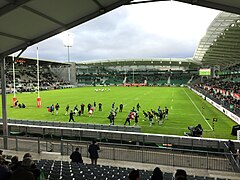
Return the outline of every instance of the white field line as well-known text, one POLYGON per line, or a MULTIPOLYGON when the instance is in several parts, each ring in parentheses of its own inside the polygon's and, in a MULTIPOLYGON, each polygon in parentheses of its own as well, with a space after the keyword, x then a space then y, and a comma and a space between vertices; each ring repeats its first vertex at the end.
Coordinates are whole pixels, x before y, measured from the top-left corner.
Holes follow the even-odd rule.
MULTIPOLYGON (((172 90, 172 99, 171 102, 173 102, 173 97, 174 97, 174 91, 172 90)), ((173 109, 172 105, 171 105, 171 110, 173 109)), ((172 104, 172 103, 171 104, 172 104)))
POLYGON ((189 113, 191 114, 187 113, 172 113, 170 114, 179 115, 185 115, 183 116, 189 115, 193 115, 191 116, 195 115, 194 116, 199 114, 197 113, 191 113, 193 114, 189 113))
POLYGON ((196 105, 191 98, 187 93, 184 88, 185 95, 186 94, 192 103, 198 111, 208 125, 211 129, 212 131, 213 129, 202 113, 196 105))

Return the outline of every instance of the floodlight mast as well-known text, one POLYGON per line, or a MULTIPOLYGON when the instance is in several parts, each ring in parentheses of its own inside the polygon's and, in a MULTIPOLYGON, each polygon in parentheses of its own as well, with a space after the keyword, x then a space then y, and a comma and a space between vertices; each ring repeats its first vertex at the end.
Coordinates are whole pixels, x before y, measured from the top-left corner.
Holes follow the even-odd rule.
POLYGON ((39 88, 40 84, 39 71, 39 57, 38 46, 37 49, 37 79, 38 87, 37 88, 38 92, 37 103, 37 107, 40 108, 41 106, 41 101, 39 88))
POLYGON ((134 76, 134 67, 133 70, 133 83, 135 83, 134 76))
MULTIPOLYGON (((68 63, 70 63, 70 47, 72 47, 70 40, 70 35, 68 32, 67 39, 67 43, 63 46, 67 47, 68 53, 68 63)), ((70 67, 68 67, 68 77, 69 83, 71 80, 70 71, 70 67)))

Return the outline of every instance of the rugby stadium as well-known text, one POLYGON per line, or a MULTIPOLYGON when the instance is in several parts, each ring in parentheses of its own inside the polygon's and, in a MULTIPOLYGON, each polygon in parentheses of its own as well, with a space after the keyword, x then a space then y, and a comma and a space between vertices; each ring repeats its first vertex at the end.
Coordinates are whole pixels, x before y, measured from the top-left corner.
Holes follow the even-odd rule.
POLYGON ((0 20, 2 24, 0 29, 1 87, 1 96, 0 147, 3 151, 1 156, 1 167, 6 165, 10 173, 8 179, 15 176, 17 170, 11 170, 11 158, 17 155, 20 161, 24 153, 32 153, 32 160, 39 172, 34 179, 121 179, 131 179, 132 173, 137 172, 135 179, 154 179, 153 171, 155 167, 160 167, 162 174, 160 179, 229 179, 238 179, 240 171, 240 71, 239 51, 240 23, 240 5, 239 1, 215 0, 194 1, 186 0, 177 0, 181 2, 216 9, 221 11, 209 26, 205 34, 199 43, 193 57, 185 58, 151 58, 95 59, 73 62, 62 62, 55 60, 22 57, 22 54, 28 47, 55 35, 122 6, 144 3, 152 3, 157 1, 109 0, 74 1, 70 2, 63 0, 59 2, 55 0, 47 1, 33 0, 11 1, 5 0, 0 3, 0 20), (89 147, 92 141, 100 145, 98 164, 91 164, 90 160, 89 147), (80 151, 84 163, 73 163, 69 157, 77 147, 80 151), (186 171, 187 175, 176 176, 179 169, 186 171), (30 28, 24 28, 24 24, 35 24, 30 28), (15 24, 16 28, 11 28, 10 24, 15 24), (18 51, 17 56, 11 55, 18 51))

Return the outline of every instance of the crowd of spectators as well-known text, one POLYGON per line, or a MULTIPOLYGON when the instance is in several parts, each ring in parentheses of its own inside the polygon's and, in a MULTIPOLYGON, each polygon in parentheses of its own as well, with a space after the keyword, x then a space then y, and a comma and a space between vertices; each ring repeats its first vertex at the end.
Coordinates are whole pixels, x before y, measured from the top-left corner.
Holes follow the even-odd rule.
MULTIPOLYGON (((185 170, 181 169, 177 169, 174 175, 174 177, 171 177, 175 180, 187 180, 187 174, 185 170)), ((161 180, 165 179, 163 177, 163 173, 159 167, 156 167, 153 171, 151 178, 151 180, 161 180)), ((129 174, 129 180, 140 180, 141 178, 140 173, 138 169, 137 170, 133 169, 129 174)))
POLYGON ((236 94, 240 94, 240 82, 232 81, 228 81, 221 78, 213 78, 201 83, 194 85, 194 87, 201 91, 203 93, 215 101, 219 104, 220 104, 227 109, 234 113, 238 115, 240 115, 240 96, 236 94))
MULTIPOLYGON (((38 83, 37 78, 36 71, 35 71, 30 68, 28 69, 30 70, 20 70, 16 71, 15 76, 15 83, 16 91, 19 92, 33 92, 37 90, 38 83)), ((44 70, 45 71, 41 71, 39 75, 39 82, 40 90, 58 89, 62 87, 62 86, 66 86, 70 84, 69 82, 62 80, 58 78, 52 73, 50 71, 44 70)), ((7 72, 6 75, 6 87, 8 88, 9 92, 13 91, 13 76, 12 72, 7 72)))
POLYGON ((34 162, 30 153, 25 153, 22 159, 23 160, 19 160, 18 156, 14 156, 12 157, 10 162, 6 160, 5 159, 3 154, 2 156, 2 152, 0 149, 0 179, 3 180, 36 180, 40 178, 41 174, 41 170, 37 168, 36 164, 34 162))

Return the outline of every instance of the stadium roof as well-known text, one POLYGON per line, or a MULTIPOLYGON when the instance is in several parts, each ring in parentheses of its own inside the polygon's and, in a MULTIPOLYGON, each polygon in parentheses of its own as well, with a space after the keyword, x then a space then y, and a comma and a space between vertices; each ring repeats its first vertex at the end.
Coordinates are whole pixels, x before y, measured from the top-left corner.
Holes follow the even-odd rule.
MULTIPOLYGON (((59 67, 60 66, 64 66, 64 67, 72 65, 70 63, 66 63, 54 61, 48 60, 43 60, 39 59, 39 64, 42 66, 49 66, 53 67, 55 66, 59 67)), ((37 59, 30 58, 20 57, 16 59, 15 57, 15 60, 16 62, 25 63, 29 65, 36 65, 37 63, 37 59)), ((12 56, 7 56, 6 59, 7 59, 6 62, 12 64, 12 56)))
MULTIPOLYGON (((134 1, 130 0, 70 0, 72 1, 66 0, 0 0, 0 41, 1 41, 0 48, 0 58, 6 56, 19 50, 23 50, 29 46, 30 46, 48 38, 61 32, 76 26, 87 21, 123 5, 134 3, 134 1)), ((239 0, 178 0, 178 1, 217 9, 235 13, 240 13, 240 5, 239 0)), ((153 2, 160 1, 162 0, 150 0, 147 2, 153 2)))
POLYGON ((239 0, 176 0, 178 1, 187 3, 195 5, 197 5, 214 9, 218 9, 219 10, 233 13, 240 14, 240 4, 239 0))
POLYGON ((230 66, 239 63, 240 49, 240 15, 230 13, 222 12, 213 21, 208 28, 206 35, 202 38, 194 55, 193 59, 206 65, 211 65, 230 66))
POLYGON ((79 62, 81 63, 76 63, 80 65, 85 65, 90 66, 88 65, 95 66, 103 66, 101 65, 108 66, 182 66, 186 67, 197 65, 196 62, 193 62, 192 59, 180 58, 146 58, 142 59, 113 59, 98 60, 84 61, 79 62))
POLYGON ((89 20, 101 15, 118 7, 129 2, 130 0, 60 0, 0 0, 0 43, 0 58, 6 56, 19 50, 24 50, 25 48, 66 30, 76 26, 89 20))

